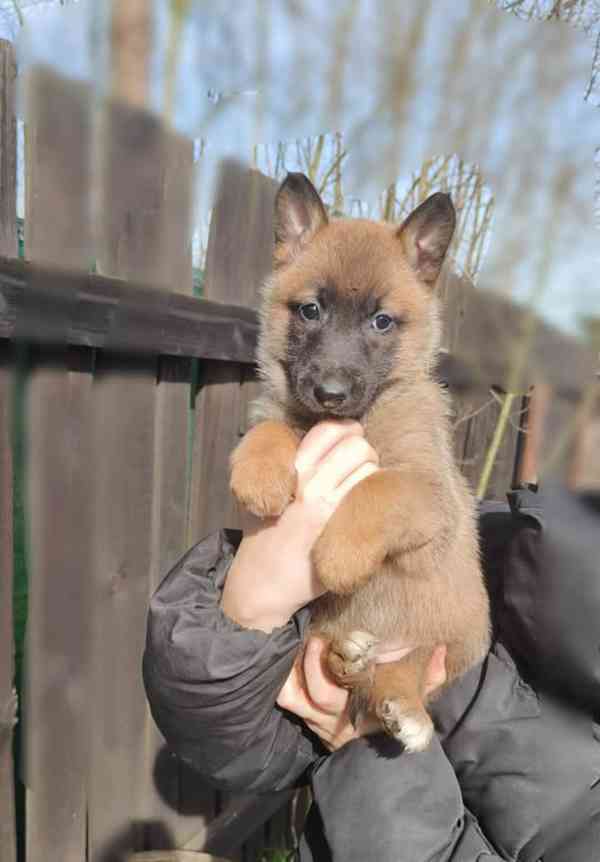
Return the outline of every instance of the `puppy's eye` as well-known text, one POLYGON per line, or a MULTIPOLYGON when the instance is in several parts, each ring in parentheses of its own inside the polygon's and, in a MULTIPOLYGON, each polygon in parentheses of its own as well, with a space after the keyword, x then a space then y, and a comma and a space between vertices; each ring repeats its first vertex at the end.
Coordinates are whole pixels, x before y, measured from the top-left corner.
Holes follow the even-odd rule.
POLYGON ((299 306, 299 313, 301 317, 305 320, 310 321, 317 321, 320 317, 320 309, 318 303, 307 303, 299 306))
POLYGON ((375 316, 372 321, 372 325, 375 330, 380 333, 388 331, 392 327, 394 322, 392 318, 386 314, 382 313, 375 316))

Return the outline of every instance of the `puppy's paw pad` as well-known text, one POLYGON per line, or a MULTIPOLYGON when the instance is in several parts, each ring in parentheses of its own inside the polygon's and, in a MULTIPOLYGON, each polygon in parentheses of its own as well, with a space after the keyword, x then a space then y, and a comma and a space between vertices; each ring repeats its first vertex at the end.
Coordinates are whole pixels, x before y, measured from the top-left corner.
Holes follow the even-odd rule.
POLYGON ((411 753, 425 750, 431 742, 434 732, 433 724, 429 716, 425 713, 403 711, 401 705, 395 700, 384 700, 378 706, 377 713, 386 732, 402 743, 406 752, 411 753))
POLYGON ((368 632, 357 630, 351 632, 347 637, 332 644, 329 659, 330 667, 338 679, 355 678, 367 672, 373 662, 375 647, 378 640, 368 632))
POLYGON ((377 640, 371 633, 360 630, 351 631, 344 640, 340 642, 341 653, 346 660, 352 662, 362 662, 366 663, 372 659, 377 640))

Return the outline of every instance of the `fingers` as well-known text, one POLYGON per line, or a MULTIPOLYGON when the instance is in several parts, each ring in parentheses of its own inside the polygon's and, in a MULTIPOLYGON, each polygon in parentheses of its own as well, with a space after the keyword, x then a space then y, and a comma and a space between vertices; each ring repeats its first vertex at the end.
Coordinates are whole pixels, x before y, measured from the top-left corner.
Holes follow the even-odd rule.
POLYGON ((343 712, 347 704, 348 692, 334 683, 325 671, 325 661, 328 643, 319 638, 310 638, 307 643, 303 655, 299 656, 277 699, 278 705, 293 712, 302 718, 315 721, 321 719, 326 715, 337 717, 343 712))
POLYGON ((336 507, 354 486, 372 474, 378 471, 378 465, 372 461, 368 461, 354 471, 329 494, 327 499, 336 507))
POLYGON ((326 668, 326 660, 328 649, 328 643, 323 639, 316 637, 311 637, 306 644, 303 664, 304 682, 307 693, 313 703, 322 711, 332 715, 339 716, 347 706, 349 696, 347 690, 340 687, 333 681, 326 668))
POLYGON ((360 734, 351 723, 347 709, 337 714, 333 714, 316 709, 308 700, 293 700, 293 709, 285 702, 281 703, 278 698, 278 704, 291 711, 302 718, 311 731, 317 735, 329 751, 336 750, 352 739, 358 738, 360 734))
POLYGON ((425 692, 428 696, 430 694, 446 682, 447 676, 446 666, 447 648, 445 644, 437 647, 434 651, 428 667, 426 677, 425 692))
POLYGON ((363 435, 364 431, 360 423, 352 420, 341 420, 337 421, 327 421, 321 422, 311 428, 300 443, 295 460, 295 465, 298 472, 313 470, 325 456, 330 449, 343 438, 350 435, 363 435))
POLYGON ((340 748, 352 739, 357 739, 359 734, 352 724, 348 715, 348 692, 336 685, 325 672, 325 658, 327 651, 327 643, 320 638, 309 638, 303 655, 298 658, 277 699, 278 705, 302 718, 308 727, 319 737, 326 748, 330 751, 340 748))
POLYGON ((338 748, 351 739, 358 737, 358 733, 351 724, 347 710, 348 693, 336 685, 326 673, 324 664, 327 648, 326 642, 318 638, 311 638, 308 642, 303 656, 298 658, 277 699, 277 704, 302 718, 310 729, 319 736, 323 743, 330 751, 338 748))
POLYGON ((276 701, 279 706, 292 712, 305 720, 315 720, 318 716, 317 710, 311 702, 304 687, 304 679, 301 656, 297 658, 288 677, 278 696, 276 701))
POLYGON ((378 456, 362 434, 354 433, 342 435, 318 462, 309 467, 309 462, 302 462, 298 474, 298 485, 296 498, 305 502, 323 499, 336 503, 359 481, 378 467, 378 456), (356 471, 362 471, 355 477, 356 471))

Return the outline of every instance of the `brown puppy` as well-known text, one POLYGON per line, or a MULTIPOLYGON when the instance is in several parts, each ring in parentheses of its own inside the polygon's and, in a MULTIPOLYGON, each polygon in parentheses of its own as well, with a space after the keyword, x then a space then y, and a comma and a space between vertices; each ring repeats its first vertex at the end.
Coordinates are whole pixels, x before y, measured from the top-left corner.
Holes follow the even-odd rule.
POLYGON ((312 605, 312 631, 330 639, 329 665, 337 680, 352 690, 353 715, 374 711, 387 731, 402 741, 407 751, 423 750, 434 730, 423 699, 424 673, 436 644, 448 644, 448 681, 480 661, 489 647, 488 601, 481 574, 472 495, 453 460, 446 394, 432 376, 440 342, 440 315, 434 287, 456 223, 450 196, 433 194, 398 227, 359 219, 329 221, 324 205, 307 177, 289 173, 276 198, 274 272, 264 289, 258 357, 264 393, 254 406, 254 425, 231 456, 233 492, 243 505, 259 516, 280 514, 294 495, 296 479, 294 460, 299 441, 309 428, 326 417, 351 418, 361 421, 367 438, 379 456, 381 469, 355 486, 338 506, 312 551, 318 578, 330 592, 312 605), (403 659, 382 664, 375 661, 382 644, 407 643, 416 647, 403 659))

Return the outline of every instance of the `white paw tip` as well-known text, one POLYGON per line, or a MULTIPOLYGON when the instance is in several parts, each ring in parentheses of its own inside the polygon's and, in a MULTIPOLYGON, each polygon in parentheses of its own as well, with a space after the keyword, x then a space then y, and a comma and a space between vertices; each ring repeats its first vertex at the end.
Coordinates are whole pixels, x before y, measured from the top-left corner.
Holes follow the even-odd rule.
POLYGON ((411 753, 425 750, 431 741, 433 734, 433 725, 428 721, 408 716, 400 719, 400 727, 397 733, 395 734, 395 738, 402 742, 406 751, 411 753))

